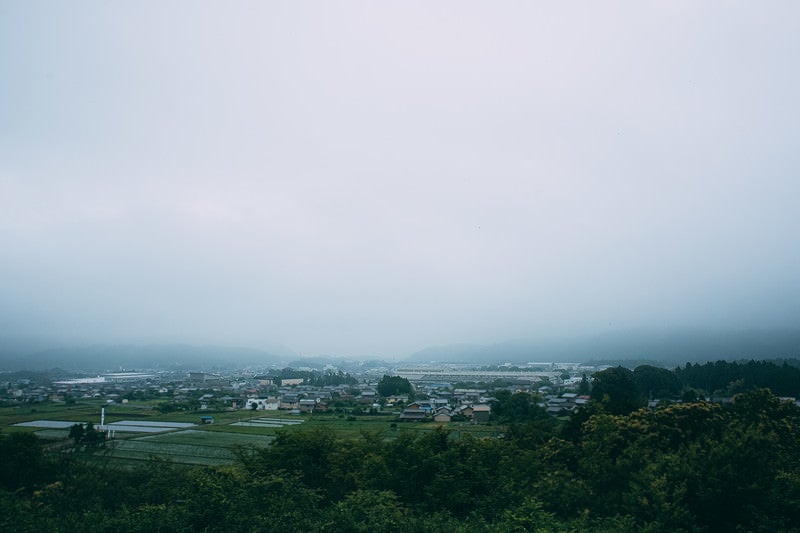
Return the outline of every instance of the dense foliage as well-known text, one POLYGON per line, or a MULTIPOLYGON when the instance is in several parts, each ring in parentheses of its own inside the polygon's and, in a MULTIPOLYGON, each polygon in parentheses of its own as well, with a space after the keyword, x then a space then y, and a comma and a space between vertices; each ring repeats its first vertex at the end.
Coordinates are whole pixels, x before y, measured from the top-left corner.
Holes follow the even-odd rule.
POLYGON ((324 371, 312 370, 297 370, 291 367, 287 367, 275 372, 273 376, 280 380, 287 379, 303 379, 306 384, 319 387, 331 385, 333 386, 358 384, 358 380, 351 375, 340 370, 336 372, 329 370, 324 371))
POLYGON ((414 394, 414 388, 408 379, 398 376, 394 376, 384 375, 379 382, 377 386, 377 391, 380 396, 385 397, 396 395, 407 395, 410 399, 414 394))
POLYGON ((311 377, 307 379, 309 385, 319 387, 345 385, 356 385, 359 380, 348 373, 345 373, 340 370, 336 372, 329 370, 322 373, 314 372, 311 377))
POLYGON ((617 367, 598 372, 593 376, 591 394, 592 400, 602 406, 603 410, 612 414, 623 414, 628 413, 642 406, 644 402, 634 377, 635 373, 623 367, 617 367))
POLYGON ((769 388, 776 394, 780 396, 800 396, 800 368, 784 360, 781 365, 766 361, 758 361, 752 360, 745 363, 718 361, 713 363, 695 364, 687 363, 684 368, 679 367, 674 371, 682 386, 705 390, 710 394, 717 393, 722 394, 739 392, 757 387, 769 388))
MULTIPOLYGON (((594 401, 602 402, 606 394, 606 410, 614 414, 624 414, 642 406, 646 400, 663 398, 672 399, 682 398, 687 401, 705 397, 727 397, 758 388, 770 388, 777 396, 800 397, 800 368, 792 364, 797 360, 773 362, 752 360, 748 362, 730 362, 722 361, 694 364, 688 363, 684 366, 670 370, 649 365, 639 365, 632 371, 622 367, 613 367, 594 374, 592 378, 591 395, 594 401)), ((586 393, 586 387, 583 383, 581 393, 586 393)))
POLYGON ((525 421, 510 425, 503 438, 478 439, 441 430, 415 435, 401 431, 391 441, 370 433, 353 440, 339 440, 322 430, 286 431, 267 449, 238 448, 239 464, 227 467, 183 468, 155 460, 136 470, 114 470, 79 448, 71 453, 46 453, 31 434, 0 434, 0 531, 378 531, 646 531, 657 532, 800 531, 800 409, 761 390, 740 395, 730 405, 702 402, 677 404, 655 410, 639 409, 626 414, 597 411, 574 416, 583 423, 559 426, 517 395, 501 396, 497 404, 508 416, 525 421))

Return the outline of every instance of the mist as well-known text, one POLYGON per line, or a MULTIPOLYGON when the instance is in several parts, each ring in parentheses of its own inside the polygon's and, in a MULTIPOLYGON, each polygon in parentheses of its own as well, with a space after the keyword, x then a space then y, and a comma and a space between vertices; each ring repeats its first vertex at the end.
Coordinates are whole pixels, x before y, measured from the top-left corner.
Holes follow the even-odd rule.
POLYGON ((171 2, 167 5, 79 2, 61 5, 11 1, 0 6, 0 265, 0 339, 36 339, 38 343, 215 343, 262 349, 279 344, 301 355, 402 356, 432 345, 455 343, 493 344, 513 339, 566 338, 625 331, 792 329, 800 323, 800 151, 800 70, 800 5, 783 1, 764 6, 710 2, 661 5, 444 2, 379 3, 171 2))

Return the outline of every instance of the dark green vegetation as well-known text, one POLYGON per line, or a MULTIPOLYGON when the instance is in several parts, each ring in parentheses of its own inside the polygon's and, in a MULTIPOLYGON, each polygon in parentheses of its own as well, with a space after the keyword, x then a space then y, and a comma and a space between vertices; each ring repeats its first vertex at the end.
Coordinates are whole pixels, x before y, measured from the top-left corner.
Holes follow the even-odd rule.
POLYGON ((735 393, 748 390, 754 387, 768 387, 776 394, 780 396, 793 396, 800 397, 800 369, 797 359, 787 361, 783 361, 779 364, 767 361, 756 361, 752 360, 746 363, 740 363, 720 361, 713 363, 709 362, 704 364, 686 364, 684 368, 679 367, 675 371, 676 376, 680 382, 686 386, 704 390, 710 393, 735 393))
POLYGON ((260 365, 294 356, 293 352, 285 347, 278 345, 266 346, 266 350, 229 346, 168 344, 160 345, 109 345, 95 344, 88 346, 77 346, 46 349, 42 346, 24 341, 14 342, 7 339, 0 339, 0 352, 4 355, 1 370, 43 370, 57 367, 87 371, 105 372, 110 368, 153 368, 191 370, 201 367, 212 368, 216 366, 227 367, 232 360, 244 365, 253 364, 260 365))
POLYGON ((7 531, 392 531, 708 531, 800 531, 800 409, 761 390, 740 395, 729 405, 702 402, 677 404, 653 411, 641 409, 625 414, 610 414, 601 404, 577 425, 555 423, 518 395, 498 398, 502 416, 521 421, 508 426, 504 438, 480 438, 445 430, 417 432, 398 430, 394 439, 370 430, 342 437, 321 425, 279 430, 271 447, 234 446, 237 461, 232 465, 185 467, 154 459, 128 469, 98 459, 98 452, 48 453, 32 433, 0 433, 0 529, 7 531))
MULTIPOLYGON (((345 416, 332 413, 296 416, 238 411, 214 412, 215 424, 155 435, 127 435, 103 442, 87 425, 64 430, 5 426, 0 434, 0 530, 7 531, 491 531, 636 531, 665 532, 800 531, 800 408, 756 387, 767 384, 789 394, 799 385, 796 365, 755 362, 737 364, 718 362, 669 370, 643 365, 632 371, 617 366, 595 374, 591 380, 592 403, 568 416, 553 418, 542 411, 534 395, 496 389, 491 425, 396 424, 391 416, 345 416), (701 397, 742 391, 729 403, 688 401, 651 410, 642 407, 648 398, 701 397), (270 416, 292 424, 279 428, 232 424, 270 416)), ((80 403, 0 409, 4 424, 38 419, 96 421, 101 403, 80 403)), ((184 411, 165 414, 141 406, 106 406, 107 420, 140 419, 198 422, 199 414, 184 411)))
POLYGON ((377 391, 380 396, 385 397, 396 395, 407 395, 409 399, 413 399, 414 393, 414 389, 408 379, 397 376, 384 375, 377 385, 377 391))
POLYGON ((523 339, 493 344, 480 345, 460 344, 429 347, 412 355, 409 359, 413 361, 434 361, 484 364, 488 361, 523 363, 531 361, 589 361, 593 365, 610 364, 629 364, 633 360, 645 357, 651 361, 658 361, 672 365, 721 359, 749 359, 755 355, 767 359, 785 357, 789 354, 796 356, 800 351, 800 329, 727 330, 674 329, 670 330, 619 330, 593 335, 546 339, 523 339))
MULTIPOLYGON (((32 433, 42 441, 47 449, 58 450, 67 445, 84 452, 96 451, 86 456, 87 461, 101 461, 115 468, 136 468, 154 458, 168 461, 175 465, 227 465, 236 462, 235 447, 242 445, 257 447, 267 447, 280 432, 319 430, 342 439, 358 438, 364 431, 379 435, 384 439, 394 439, 399 434, 395 415, 341 415, 331 411, 302 417, 285 413, 246 410, 214 412, 215 424, 199 425, 183 430, 156 434, 116 432, 114 439, 106 440, 105 435, 80 422, 99 421, 100 408, 106 406, 106 420, 113 423, 122 420, 150 422, 188 422, 197 424, 203 411, 195 413, 184 411, 164 413, 158 410, 158 402, 149 407, 122 405, 108 405, 101 401, 89 400, 70 405, 51 403, 38 404, 34 407, 0 408, 0 421, 2 433, 32 433), (14 426, 15 423, 45 420, 76 421, 76 426, 60 429, 14 426), (269 425, 258 424, 260 418, 271 419, 269 425)), ((476 437, 496 436, 501 428, 491 426, 455 424, 457 436, 469 434, 476 437)), ((405 427, 404 432, 417 434, 434 432, 441 424, 427 422, 405 427)))
POLYGON ((774 362, 752 360, 748 362, 732 362, 720 361, 694 365, 690 363, 672 370, 646 365, 639 365, 632 371, 622 367, 610 368, 594 374, 592 378, 591 397, 595 402, 605 402, 606 411, 616 414, 623 414, 642 406, 647 399, 681 399, 689 401, 704 397, 731 397, 735 394, 758 388, 768 388, 777 396, 800 397, 800 368, 797 360, 774 362))
MULTIPOLYGON (((279 383, 281 379, 303 379, 305 384, 320 387, 331 385, 354 385, 358 383, 357 379, 349 374, 340 370, 336 372, 330 370, 326 371, 312 370, 297 370, 289 366, 271 373, 272 377, 279 383)), ((294 363, 303 366, 301 360, 294 363)))

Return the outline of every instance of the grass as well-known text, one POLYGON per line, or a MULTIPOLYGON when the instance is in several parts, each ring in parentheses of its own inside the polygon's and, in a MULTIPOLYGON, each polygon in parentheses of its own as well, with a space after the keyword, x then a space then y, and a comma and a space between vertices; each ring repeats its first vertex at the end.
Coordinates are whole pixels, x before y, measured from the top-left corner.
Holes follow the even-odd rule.
POLYGON ((88 421, 90 420, 99 422, 100 418, 100 405, 82 404, 77 403, 73 405, 59 404, 38 404, 34 407, 23 406, 7 407, 0 408, 0 427, 12 425, 20 422, 24 422, 47 419, 53 419, 80 422, 88 421))
MULTIPOLYGON (((375 416, 358 416, 351 420, 333 415, 315 415, 310 417, 302 429, 318 428, 330 431, 342 438, 354 438, 359 436, 363 433, 378 433, 388 439, 395 438, 398 433, 402 432, 425 433, 434 431, 441 427, 454 433, 457 438, 463 435, 470 434, 476 437, 495 436, 498 432, 498 427, 490 426, 455 423, 421 422, 397 422, 395 417, 375 416)), ((293 427, 285 430, 301 430, 301 428, 293 427)))
POLYGON ((188 445, 217 447, 232 446, 241 444, 265 447, 274 439, 270 436, 258 435, 246 435, 234 433, 211 432, 207 431, 191 430, 186 430, 175 432, 150 436, 140 437, 134 440, 138 442, 172 444, 184 444, 188 445))
POLYGON ((68 430, 60 430, 12 426, 17 423, 38 420, 62 420, 80 422, 91 421, 99 424, 101 407, 106 409, 106 423, 129 420, 197 423, 196 427, 156 434, 117 433, 114 441, 105 450, 97 452, 95 460, 107 460, 120 468, 128 468, 156 457, 181 465, 214 465, 229 464, 235 461, 234 447, 239 445, 265 447, 281 432, 307 431, 317 429, 332 433, 338 438, 348 439, 359 438, 363 433, 376 434, 389 441, 404 433, 427 433, 443 427, 451 432, 451 438, 460 438, 468 434, 478 438, 495 436, 502 431, 501 427, 453 423, 447 424, 431 422, 399 423, 394 416, 344 416, 331 413, 293 415, 283 412, 260 411, 188 412, 164 413, 127 404, 108 405, 98 400, 86 400, 72 405, 58 404, 38 404, 34 407, 0 407, 0 431, 7 432, 23 431, 32 432, 49 443, 67 439, 68 430), (232 426, 233 422, 244 422, 260 418, 266 418, 290 421, 305 421, 300 424, 290 424, 279 428, 262 426, 232 426), (213 415, 216 423, 207 425, 200 424, 200 416, 213 415))
POLYGON ((47 429, 35 428, 39 430, 35 432, 36 436, 41 439, 48 440, 62 440, 68 438, 69 433, 69 429, 47 429))

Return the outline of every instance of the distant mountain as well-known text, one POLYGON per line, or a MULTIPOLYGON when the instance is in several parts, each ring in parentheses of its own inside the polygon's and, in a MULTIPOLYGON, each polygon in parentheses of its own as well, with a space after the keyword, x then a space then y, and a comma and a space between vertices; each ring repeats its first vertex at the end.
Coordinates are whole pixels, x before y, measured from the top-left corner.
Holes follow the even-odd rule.
POLYGON ((483 345, 458 344, 428 347, 411 355, 407 360, 415 362, 438 361, 490 364, 508 362, 516 363, 540 361, 582 362, 604 360, 629 360, 633 359, 655 361, 670 365, 718 360, 793 358, 800 357, 800 330, 693 330, 685 329, 664 331, 619 331, 589 336, 544 340, 528 339, 483 345))
POLYGON ((26 353, 17 350, 13 352, 2 352, 0 346, 0 370, 6 371, 21 370, 38 370, 59 367, 65 370, 98 371, 132 370, 148 368, 160 368, 174 370, 208 369, 227 367, 238 367, 254 365, 272 365, 297 355, 287 348, 273 347, 269 351, 250 348, 223 346, 198 346, 178 344, 168 345, 99 345, 57 348, 26 353))
POLYGON ((288 362, 287 366, 294 369, 303 368, 311 368, 317 370, 321 370, 329 365, 341 370, 349 372, 357 372, 366 369, 384 367, 388 368, 397 364, 379 359, 358 359, 357 357, 329 356, 311 356, 296 359, 288 362))
POLYGON ((344 362, 344 358, 339 358, 327 356, 308 356, 306 357, 302 357, 292 360, 287 363, 287 366, 295 369, 307 367, 308 368, 321 369, 328 365, 337 366, 344 362))

